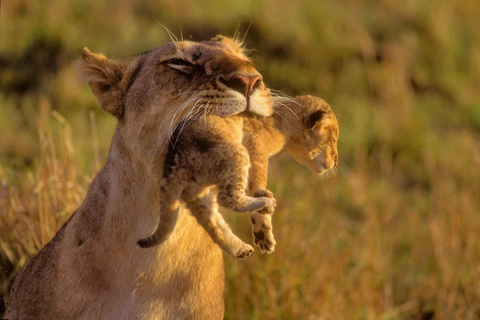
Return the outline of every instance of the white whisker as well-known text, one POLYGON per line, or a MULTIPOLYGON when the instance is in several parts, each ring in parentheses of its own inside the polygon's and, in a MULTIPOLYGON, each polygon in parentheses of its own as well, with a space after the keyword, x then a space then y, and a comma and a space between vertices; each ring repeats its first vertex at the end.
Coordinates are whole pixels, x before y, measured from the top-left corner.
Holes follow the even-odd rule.
POLYGON ((158 21, 155 21, 159 24, 165 29, 169 36, 171 40, 175 45, 176 46, 178 47, 178 39, 174 33, 170 31, 167 27, 158 21))
POLYGON ((204 111, 202 117, 204 120, 205 126, 206 124, 206 118, 208 114, 208 113, 210 110, 212 105, 209 103, 207 103, 204 109, 204 111))
MULTIPOLYGON (((195 108, 196 104, 195 104, 190 111, 179 124, 182 123, 182 126, 180 128, 178 133, 174 144, 173 143, 173 147, 174 149, 182 132, 190 123, 198 119, 197 116, 199 116, 202 112, 202 107, 206 105, 205 104, 199 105, 199 106, 195 108)), ((176 131, 176 127, 174 131, 176 131)))
POLYGON ((240 35, 239 28, 240 30, 240 23, 238 23, 234 32, 233 39, 233 41, 236 41, 238 36, 240 35))
MULTIPOLYGON (((175 132, 179 125, 184 125, 187 120, 191 117, 193 113, 196 109, 196 106, 200 100, 197 100, 193 106, 187 113, 183 118, 182 120, 178 122, 174 128, 173 127, 173 118, 169 133, 169 140, 171 143, 171 138, 174 132, 175 132)), ((178 116, 178 113, 177 114, 178 116)), ((178 137, 177 138, 178 140, 178 137)))
POLYGON ((291 108, 286 105, 282 103, 278 103, 276 104, 275 105, 275 106, 279 106, 280 108, 280 106, 288 110, 295 115, 295 117, 299 120, 300 118, 298 116, 291 108))
POLYGON ((182 111, 187 107, 189 103, 193 102, 193 101, 201 99, 202 98, 197 97, 195 98, 193 98, 183 103, 179 106, 171 110, 164 119, 160 125, 160 127, 162 126, 166 119, 167 120, 171 116, 175 116, 176 114, 177 113, 182 111))
MULTIPOLYGON (((164 119, 163 119, 158 128, 157 137, 161 138, 162 134, 162 128, 165 121, 170 117, 176 116, 176 115, 187 107, 194 101, 199 102, 197 101, 201 98, 197 97, 189 100, 183 103, 179 106, 170 111, 164 119)), ((153 162, 156 158, 157 153, 159 152, 161 143, 161 139, 159 139, 156 146, 154 150, 153 156, 149 167, 151 167, 153 162)), ((162 147, 161 152, 163 152, 170 139, 170 136, 169 139, 167 139, 162 147)))
POLYGON ((273 113, 280 116, 282 119, 287 120, 285 116, 281 113, 275 110, 274 109, 273 113))
POLYGON ((241 42, 239 42, 243 45, 247 36, 248 33, 252 24, 252 23, 251 21, 247 29, 241 42))
POLYGON ((171 143, 171 137, 173 132, 172 130, 174 119, 194 101, 195 101, 195 106, 201 98, 200 97, 196 97, 196 98, 191 99, 181 105, 170 112, 168 116, 163 120, 161 126, 162 126, 164 121, 168 119, 169 117, 173 117, 172 118, 171 124, 169 129, 168 138, 163 145, 161 151, 163 152, 168 143, 171 143))
POLYGON ((186 91, 181 93, 174 97, 166 101, 169 102, 176 99, 177 98, 183 95, 195 92, 195 90, 189 90, 191 91, 186 91))
MULTIPOLYGON (((176 112, 172 118, 171 123, 170 129, 170 133, 173 133, 174 130, 172 130, 173 124, 175 121, 177 116, 181 114, 189 105, 188 103, 183 106, 179 108, 177 108, 178 111, 176 112)), ((193 110, 198 102, 199 102, 201 98, 198 98, 197 100, 191 109, 187 113, 187 114, 193 110)), ((193 100, 192 98, 191 102, 193 100)))
POLYGON ((274 103, 281 101, 294 103, 295 104, 301 107, 301 108, 305 108, 306 107, 299 102, 299 101, 294 98, 285 96, 277 96, 274 94, 272 94, 272 97, 274 101, 274 103))
POLYGON ((286 100, 290 102, 294 103, 303 108, 305 107, 299 102, 299 101, 283 92, 279 90, 271 89, 270 87, 270 91, 274 101, 282 100, 286 100))

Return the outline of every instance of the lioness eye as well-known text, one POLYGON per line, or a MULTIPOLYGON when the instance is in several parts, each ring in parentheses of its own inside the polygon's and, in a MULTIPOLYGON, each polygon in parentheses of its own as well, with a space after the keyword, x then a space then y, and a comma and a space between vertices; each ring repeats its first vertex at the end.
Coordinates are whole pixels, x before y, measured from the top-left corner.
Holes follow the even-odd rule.
POLYGON ((173 58, 175 59, 170 59, 164 62, 164 63, 168 65, 183 66, 193 66, 193 64, 188 61, 181 59, 176 58, 178 59, 173 58))
POLYGON ((193 64, 188 61, 182 59, 174 58, 175 59, 170 59, 164 62, 162 62, 171 68, 172 68, 184 73, 190 73, 194 70, 193 69, 192 67, 195 65, 193 64))

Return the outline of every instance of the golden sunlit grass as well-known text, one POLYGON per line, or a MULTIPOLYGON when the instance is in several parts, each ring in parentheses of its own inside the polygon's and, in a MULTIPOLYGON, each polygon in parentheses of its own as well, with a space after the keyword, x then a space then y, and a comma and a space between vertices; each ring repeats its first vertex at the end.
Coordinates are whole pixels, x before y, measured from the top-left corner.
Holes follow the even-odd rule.
MULTIPOLYGON (((478 188, 459 188, 448 172, 438 173, 433 170, 428 178, 433 180, 431 187, 401 191, 395 181, 398 177, 389 158, 354 170, 345 162, 341 163, 339 176, 323 181, 285 156, 277 161, 270 173, 270 187, 278 199, 277 210, 274 215, 274 230, 278 244, 276 252, 269 256, 256 255, 244 261, 237 261, 225 256, 227 274, 226 319, 382 319, 417 318, 433 312, 441 319, 476 319, 479 310, 480 250, 480 224, 475 207, 478 188), (378 175, 375 165, 391 169, 390 174, 378 175)), ((39 131, 40 154, 32 171, 17 172, 1 167, 0 178, 2 182, 0 224, 1 268, 8 271, 2 281, 4 295, 15 274, 31 256, 52 238, 56 231, 82 201, 92 176, 77 171, 69 123, 54 110, 47 118, 39 131)), ((231 212, 227 217, 241 237, 251 242, 248 218, 231 212)), ((440 163, 429 163, 434 167, 440 163)), ((470 149, 467 143, 463 148, 470 149)))
MULTIPOLYGON (((299 1, 296 6, 286 1, 225 2, 119 1, 112 9, 106 1, 54 1, 49 5, 29 0, 2 3, 0 54, 0 294, 7 298, 8 288, 17 272, 52 236, 80 204, 95 173, 105 161, 115 121, 101 113, 88 87, 80 82, 71 63, 84 46, 115 56, 128 56, 169 41, 156 19, 173 30, 181 23, 185 39, 203 40, 218 33, 233 35, 237 24, 253 22, 246 40, 248 47, 257 49, 252 54, 268 85, 291 94, 308 93, 320 95, 332 105, 340 124, 339 153, 339 175, 324 181, 286 156, 279 157, 269 173, 269 189, 275 193, 278 205, 273 219, 277 248, 272 256, 256 254, 244 261, 235 261, 226 256, 226 319, 480 319, 480 38, 480 1, 406 1, 299 1)), ((252 243, 248 218, 234 213, 226 215, 233 228, 243 239, 252 243)))
POLYGON ((20 172, 0 166, 0 180, 2 184, 0 199, 0 246, 2 250, 0 256, 0 267, 2 271, 1 285, 2 292, 6 294, 14 276, 25 263, 27 258, 33 255, 52 239, 55 233, 81 203, 91 180, 89 176, 78 174, 74 159, 75 155, 72 143, 71 130, 67 121, 57 112, 53 111, 46 120, 52 123, 42 125, 38 128, 40 154, 33 169, 20 172), (54 133, 55 128, 58 132, 54 133))

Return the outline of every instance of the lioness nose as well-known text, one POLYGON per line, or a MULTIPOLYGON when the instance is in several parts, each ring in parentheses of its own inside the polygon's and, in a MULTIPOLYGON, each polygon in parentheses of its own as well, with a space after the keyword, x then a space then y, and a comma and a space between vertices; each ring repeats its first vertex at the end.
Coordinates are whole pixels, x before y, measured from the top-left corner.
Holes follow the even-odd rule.
POLYGON ((243 94, 248 98, 253 92, 260 84, 262 80, 261 75, 251 75, 235 74, 227 80, 223 80, 224 84, 230 88, 243 94))

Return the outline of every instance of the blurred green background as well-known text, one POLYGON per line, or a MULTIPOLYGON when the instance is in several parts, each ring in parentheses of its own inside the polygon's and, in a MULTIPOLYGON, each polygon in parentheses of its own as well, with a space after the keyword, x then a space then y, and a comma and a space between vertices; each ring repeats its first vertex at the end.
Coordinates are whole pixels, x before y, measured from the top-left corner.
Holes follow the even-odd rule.
MULTIPOLYGON (((185 39, 206 40, 218 34, 233 36, 238 25, 243 34, 251 23, 245 42, 268 86, 293 96, 306 93, 320 96, 332 105, 340 124, 339 175, 324 181, 284 155, 271 168, 269 186, 279 202, 273 218, 278 250, 271 256, 256 254, 243 262, 226 258, 226 319, 480 319, 480 4, 479 0, 335 1, 250 1, 56 0, 48 1, 18 0, 1 2, 0 29, 0 293, 7 299, 9 285, 26 260, 41 248, 82 201, 90 181, 106 159, 116 121, 102 112, 88 86, 79 79, 73 64, 84 46, 112 57, 128 57, 170 41, 160 22, 185 39)), ((251 243, 248 219, 231 213, 227 216, 235 232, 251 243)))

